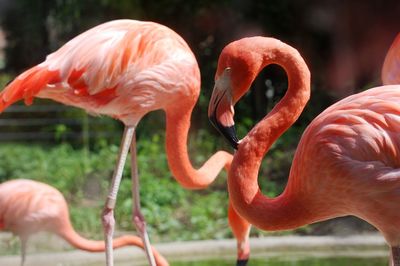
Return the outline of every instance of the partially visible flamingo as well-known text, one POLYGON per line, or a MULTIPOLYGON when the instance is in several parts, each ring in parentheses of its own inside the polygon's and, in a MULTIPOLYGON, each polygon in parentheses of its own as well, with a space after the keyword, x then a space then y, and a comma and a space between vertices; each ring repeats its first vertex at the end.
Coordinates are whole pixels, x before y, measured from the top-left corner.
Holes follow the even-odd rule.
POLYGON ((170 29, 157 23, 128 20, 116 20, 99 25, 79 35, 48 56, 45 61, 21 74, 0 93, 0 112, 18 100, 25 99, 26 104, 32 103, 33 97, 48 98, 66 104, 82 108, 93 114, 110 116, 122 121, 125 127, 117 163, 113 174, 112 183, 104 209, 102 219, 105 233, 107 266, 113 266, 112 239, 115 223, 113 213, 123 168, 130 147, 131 152, 132 168, 133 220, 145 244, 146 251, 150 264, 154 265, 144 218, 140 210, 139 184, 137 171, 135 129, 141 118, 150 111, 161 109, 166 112, 166 149, 169 167, 177 181, 184 187, 190 189, 206 188, 216 177, 223 167, 231 163, 232 155, 223 151, 219 151, 209 158, 199 170, 194 169, 190 161, 187 150, 187 139, 191 114, 200 92, 200 73, 196 59, 186 42, 176 33, 170 29))
POLYGON ((258 173, 262 159, 276 139, 296 121, 310 97, 310 73, 306 64, 298 52, 290 46, 278 40, 264 37, 253 37, 239 40, 228 45, 223 49, 219 59, 215 85, 209 107, 209 115, 211 120, 237 150, 234 157, 228 179, 228 187, 231 200, 238 213, 255 226, 264 230, 288 230, 312 223, 346 215, 354 215, 374 225, 383 235, 391 248, 391 265, 400 266, 400 214, 399 210, 400 192, 400 85, 376 87, 346 98, 331 106, 312 121, 303 134, 294 157, 287 185, 283 193, 275 198, 269 198, 262 194, 257 183, 258 173), (283 67, 288 76, 288 89, 285 95, 269 114, 256 125, 241 141, 237 141, 234 132, 233 107, 249 88, 258 73, 269 64, 277 64, 283 67))
MULTIPOLYGON (((62 194, 55 188, 43 183, 31 180, 23 179, 18 179, 9 181, 0 184, 0 230, 5 230, 10 231, 19 237, 21 242, 21 266, 25 261, 27 240, 34 234, 43 231, 54 233, 61 237, 76 248, 92 252, 100 252, 105 250, 105 245, 104 241, 99 241, 89 240, 79 235, 73 228, 69 218, 69 213, 67 203, 62 194)), ((113 248, 117 248, 129 245, 137 246, 144 249, 143 241, 137 236, 126 235, 114 239, 112 244, 113 248)), ((169 266, 167 260, 152 247, 157 266, 169 266)))
POLYGON ((381 73, 383 84, 386 85, 400 84, 400 34, 398 34, 388 51, 386 55, 384 63, 382 69, 382 73, 381 73))

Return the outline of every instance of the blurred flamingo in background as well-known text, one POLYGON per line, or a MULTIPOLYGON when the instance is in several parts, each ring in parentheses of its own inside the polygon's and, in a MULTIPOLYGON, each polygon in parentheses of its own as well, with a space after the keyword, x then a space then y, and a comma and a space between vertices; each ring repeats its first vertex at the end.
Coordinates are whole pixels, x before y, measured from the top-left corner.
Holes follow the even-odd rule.
POLYGON ((340 216, 354 215, 374 225, 383 235, 391 248, 391 265, 400 266, 400 214, 398 206, 400 199, 400 85, 376 87, 346 98, 331 106, 312 121, 303 134, 294 157, 287 185, 283 193, 275 198, 269 198, 262 194, 257 183, 258 173, 262 159, 276 139, 294 123, 300 115, 310 96, 310 73, 306 64, 296 49, 275 39, 262 37, 254 37, 239 40, 228 45, 223 49, 219 59, 215 85, 209 107, 210 120, 237 150, 234 157, 228 179, 228 187, 231 200, 237 212, 252 224, 264 230, 289 230, 308 224, 340 216), (269 114, 263 119, 239 142, 234 132, 233 105, 244 95, 259 72, 269 64, 278 64, 284 68, 288 76, 288 89, 285 95, 269 114))
POLYGON ((21 74, 0 93, 0 112, 16 101, 24 98, 26 104, 32 103, 33 97, 48 98, 66 104, 82 108, 93 114, 110 116, 123 122, 125 126, 118 158, 115 168, 109 193, 104 209, 102 219, 105 233, 107 266, 113 265, 112 238, 115 223, 113 214, 118 190, 129 147, 131 151, 133 192, 134 201, 133 208, 133 220, 143 240, 150 264, 154 266, 154 259, 152 255, 144 218, 140 210, 139 184, 137 171, 135 129, 141 118, 150 111, 162 109, 166 112, 166 149, 169 167, 177 181, 184 187, 190 189, 199 189, 207 187, 215 179, 219 172, 231 162, 233 156, 223 151, 219 151, 212 156, 197 170, 192 167, 187 150, 187 140, 191 114, 200 92, 200 74, 197 62, 192 52, 184 40, 177 33, 158 23, 129 20, 116 20, 99 25, 79 35, 48 56, 45 61, 21 74))
POLYGON ((400 34, 398 34, 388 51, 382 68, 382 74, 381 72, 383 84, 386 85, 400 84, 400 34))
MULTIPOLYGON (((25 261, 26 249, 27 241, 32 235, 41 231, 47 231, 56 234, 64 239, 73 246, 80 249, 92 252, 100 252, 105 250, 105 245, 104 241, 99 241, 89 240, 79 235, 71 225, 67 203, 62 194, 55 188, 43 183, 31 180, 20 179, 5 182, 0 185, 0 230, 5 230, 10 231, 19 237, 21 242, 21 266, 25 261)), ((129 245, 137 246, 144 249, 143 241, 137 236, 125 235, 114 239, 112 244, 113 248, 117 248, 129 245)), ((169 266, 168 262, 152 247, 157 266, 169 266)))

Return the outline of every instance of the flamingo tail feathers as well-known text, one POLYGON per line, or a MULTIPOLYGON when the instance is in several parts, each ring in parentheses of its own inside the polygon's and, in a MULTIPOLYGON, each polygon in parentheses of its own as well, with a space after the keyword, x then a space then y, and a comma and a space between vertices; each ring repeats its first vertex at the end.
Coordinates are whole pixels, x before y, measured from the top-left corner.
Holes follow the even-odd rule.
POLYGON ((53 84, 60 82, 60 78, 59 71, 51 71, 46 68, 38 66, 35 66, 20 75, 7 86, 4 90, 0 92, 0 113, 4 111, 7 107, 19 100, 24 99, 26 105, 32 104, 34 98, 46 85, 53 84))

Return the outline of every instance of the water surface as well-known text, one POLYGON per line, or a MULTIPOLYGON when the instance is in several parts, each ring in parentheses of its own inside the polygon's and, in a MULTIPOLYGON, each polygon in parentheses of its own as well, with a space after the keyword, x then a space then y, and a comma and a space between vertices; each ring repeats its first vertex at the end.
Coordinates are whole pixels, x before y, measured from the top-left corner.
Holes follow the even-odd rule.
MULTIPOLYGON (((294 260, 290 260, 290 261, 278 258, 260 259, 253 259, 249 261, 248 266, 314 266, 385 266, 389 264, 386 258, 349 258, 343 257, 341 258, 311 258, 294 260)), ((208 261, 186 262, 172 262, 171 266, 232 266, 234 263, 228 260, 206 260, 208 261)))

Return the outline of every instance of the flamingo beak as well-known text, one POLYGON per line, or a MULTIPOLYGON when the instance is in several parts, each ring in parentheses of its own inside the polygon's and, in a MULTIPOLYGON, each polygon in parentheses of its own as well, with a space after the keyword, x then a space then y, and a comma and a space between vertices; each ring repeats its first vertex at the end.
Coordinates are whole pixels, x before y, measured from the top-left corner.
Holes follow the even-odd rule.
POLYGON ((227 68, 216 81, 210 101, 209 106, 208 113, 209 119, 211 123, 225 138, 231 146, 235 149, 237 149, 239 140, 238 140, 235 127, 233 118, 234 114, 230 81, 230 68, 227 68))
POLYGON ((215 115, 209 117, 211 123, 225 138, 232 147, 236 150, 237 150, 238 146, 238 139, 236 134, 236 130, 234 126, 235 125, 231 126, 228 127, 224 126, 217 120, 215 115))

